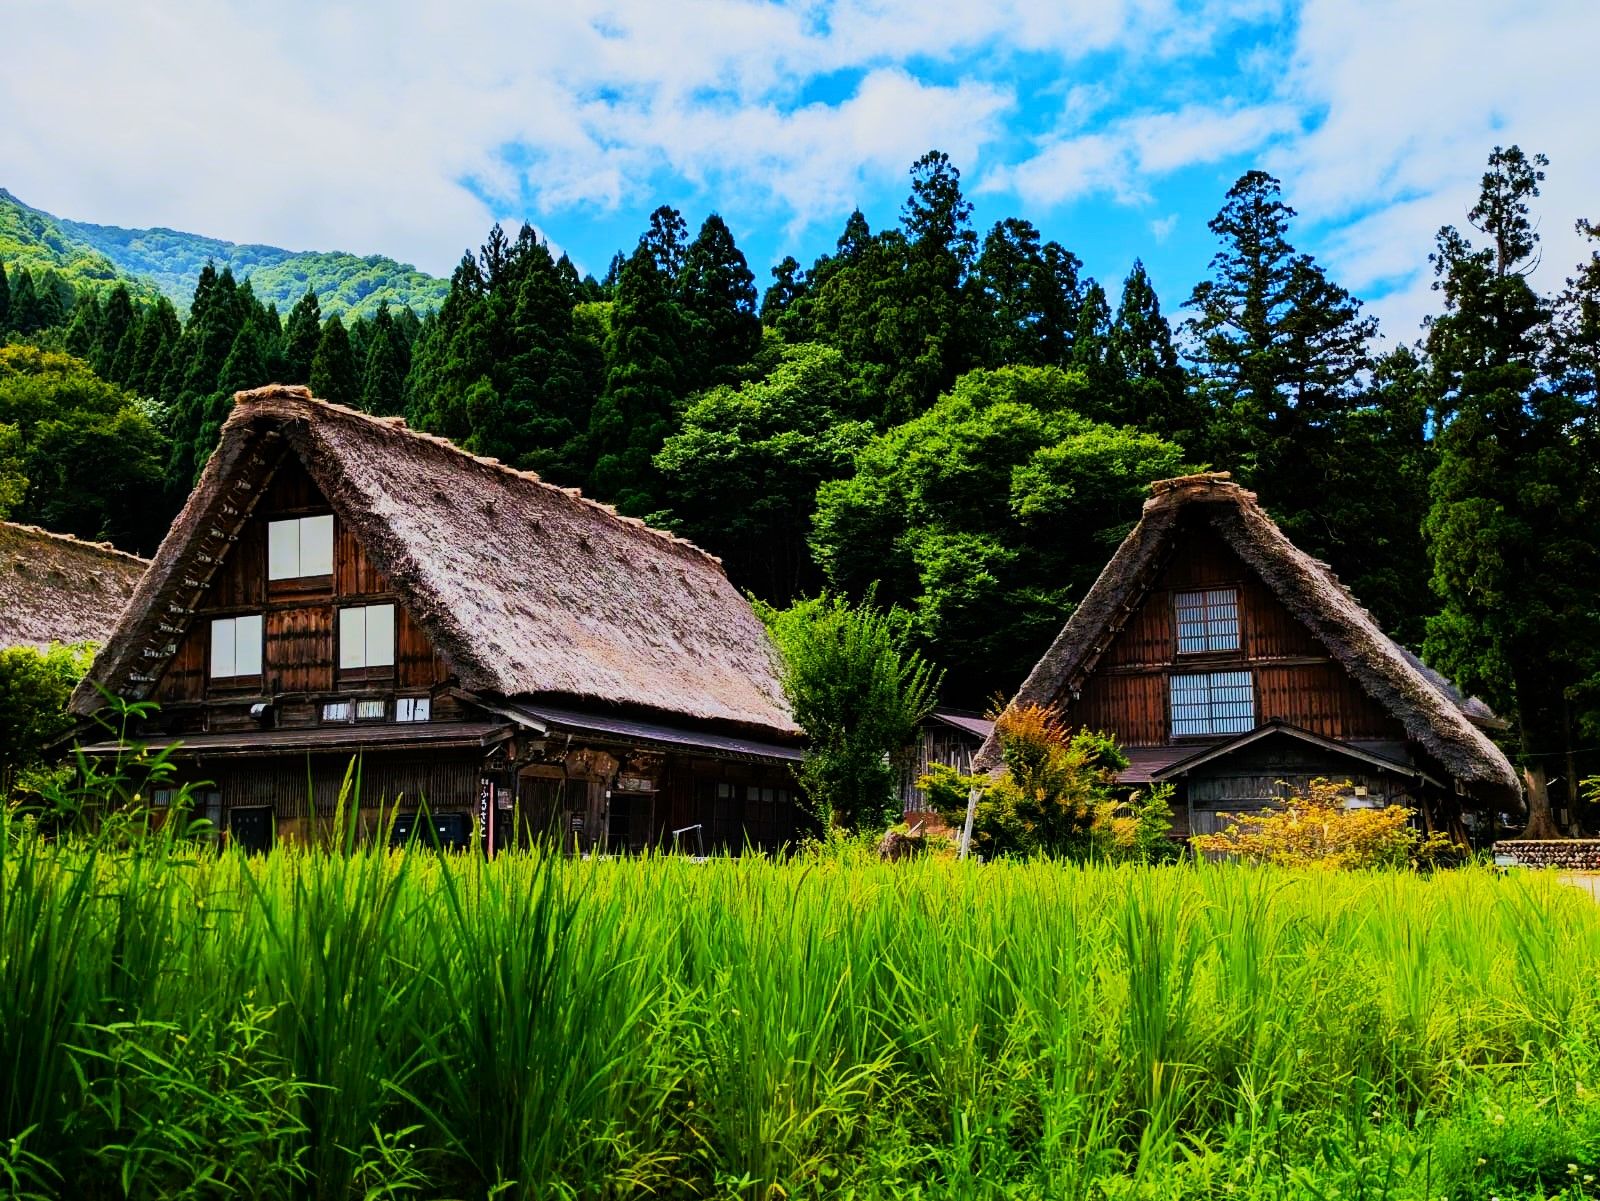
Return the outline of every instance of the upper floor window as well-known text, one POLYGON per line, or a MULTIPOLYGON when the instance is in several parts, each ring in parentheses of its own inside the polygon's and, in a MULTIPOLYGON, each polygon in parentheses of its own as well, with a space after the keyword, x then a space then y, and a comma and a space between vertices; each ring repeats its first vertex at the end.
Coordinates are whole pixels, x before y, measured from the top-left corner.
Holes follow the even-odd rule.
POLYGON ((347 607, 339 611, 339 669, 357 669, 391 667, 395 661, 394 604, 347 607))
POLYGON ((333 570, 333 516, 326 515, 271 521, 268 526, 268 581, 288 580, 331 575, 333 570))
POLYGON ((1172 733, 1174 737, 1200 735, 1247 733, 1256 727, 1252 673, 1245 671, 1221 671, 1172 675, 1170 679, 1170 696, 1172 733))
POLYGON ((262 669, 263 617, 259 614, 213 619, 211 623, 210 677, 215 679, 260 676, 262 669))
POLYGON ((402 697, 396 699, 396 722, 425 722, 430 720, 431 702, 430 697, 402 697))
POLYGON ((1237 589, 1232 588, 1179 592, 1175 596, 1179 654, 1231 651, 1240 649, 1240 630, 1237 589))

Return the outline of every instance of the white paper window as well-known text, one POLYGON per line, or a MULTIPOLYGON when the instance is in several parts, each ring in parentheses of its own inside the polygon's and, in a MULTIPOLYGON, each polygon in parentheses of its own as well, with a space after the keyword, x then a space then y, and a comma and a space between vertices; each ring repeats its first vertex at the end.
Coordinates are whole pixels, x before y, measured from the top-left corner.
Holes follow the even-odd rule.
POLYGON ((1253 680, 1251 672, 1231 671, 1182 674, 1171 676, 1170 683, 1172 732, 1174 736, 1244 733, 1255 728, 1253 680))
POLYGON ((1179 654, 1185 654, 1239 650, 1240 632, 1237 590, 1232 588, 1180 592, 1175 595, 1179 654))
POLYGON ((329 702, 324 704, 322 708, 322 721, 327 722, 349 722, 351 718, 351 704, 347 701, 342 702, 329 702))
POLYGON ((341 609, 339 617, 339 665, 341 669, 353 669, 392 666, 394 662, 394 605, 386 604, 341 609))
POLYGON ((356 709, 356 719, 361 720, 382 720, 386 715, 386 702, 381 699, 365 699, 357 702, 356 709))
POLYGON ((330 575, 333 569, 333 519, 330 514, 311 517, 272 521, 268 527, 269 580, 281 580, 330 575))
POLYGON ((212 678, 230 678, 260 675, 262 670, 262 617, 257 615, 214 619, 211 624, 211 651, 210 674, 212 678))
POLYGON ((431 703, 428 697, 418 698, 398 698, 396 702, 396 722, 425 722, 430 720, 431 703))

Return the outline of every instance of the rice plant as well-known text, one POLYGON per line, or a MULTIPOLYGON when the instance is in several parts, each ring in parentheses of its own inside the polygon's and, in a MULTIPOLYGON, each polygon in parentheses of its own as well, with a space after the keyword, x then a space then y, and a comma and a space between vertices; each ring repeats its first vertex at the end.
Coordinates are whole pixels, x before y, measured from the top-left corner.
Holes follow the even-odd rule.
POLYGON ((576 860, 535 851, 482 858, 335 839, 331 850, 285 845, 255 859, 172 834, 137 842, 111 834, 52 839, 23 816, 0 814, 0 1197, 859 1197, 1589 1197, 1600 1157, 1600 906, 1545 875, 1326 873, 1209 864, 1150 867, 918 860, 892 864, 836 850, 802 858, 576 860))

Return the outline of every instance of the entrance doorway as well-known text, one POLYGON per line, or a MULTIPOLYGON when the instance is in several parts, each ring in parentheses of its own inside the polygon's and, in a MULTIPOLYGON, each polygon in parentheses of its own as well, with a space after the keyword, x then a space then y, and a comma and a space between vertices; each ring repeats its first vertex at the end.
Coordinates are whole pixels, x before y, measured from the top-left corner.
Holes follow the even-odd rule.
POLYGON ((275 834, 275 815, 271 806, 231 808, 228 812, 228 831, 231 843, 250 854, 265 854, 271 849, 275 834))

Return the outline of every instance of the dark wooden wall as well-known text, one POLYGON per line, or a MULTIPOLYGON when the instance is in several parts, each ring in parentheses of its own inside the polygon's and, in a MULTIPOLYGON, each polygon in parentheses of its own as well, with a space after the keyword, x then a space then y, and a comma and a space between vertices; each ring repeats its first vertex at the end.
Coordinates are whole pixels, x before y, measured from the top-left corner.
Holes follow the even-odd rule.
POLYGON ((372 563, 352 529, 335 517, 334 575, 295 581, 267 581, 267 522, 278 518, 326 513, 330 508, 296 457, 288 453, 271 481, 259 507, 225 557, 156 688, 155 699, 164 705, 239 698, 238 687, 215 687, 208 678, 210 621, 217 616, 262 613, 265 631, 264 672, 261 687, 247 690, 257 696, 426 691, 448 681, 449 669, 399 599, 386 577, 372 563), (337 674, 336 611, 340 604, 361 601, 396 603, 396 663, 393 671, 362 678, 339 679, 337 674))
POLYGON ((1060 698, 1070 723, 1112 732, 1126 747, 1169 744, 1168 678, 1174 671, 1249 670, 1254 674, 1257 724, 1276 718, 1333 739, 1405 739, 1403 727, 1367 695, 1308 628, 1301 624, 1222 540, 1205 527, 1191 527, 1181 534, 1175 553, 1140 606, 1104 653, 1076 700, 1060 698), (1238 653, 1177 657, 1174 592, 1222 586, 1238 588, 1241 648, 1238 653))
MULTIPOLYGON (((348 755, 285 755, 277 757, 212 759, 184 767, 185 776, 212 782, 222 794, 224 807, 270 806, 279 820, 333 815, 352 758, 348 755)), ((372 755, 359 759, 359 791, 351 794, 358 808, 375 810, 379 806, 415 809, 425 800, 431 810, 477 809, 483 757, 478 753, 440 752, 427 756, 372 755)))

